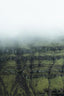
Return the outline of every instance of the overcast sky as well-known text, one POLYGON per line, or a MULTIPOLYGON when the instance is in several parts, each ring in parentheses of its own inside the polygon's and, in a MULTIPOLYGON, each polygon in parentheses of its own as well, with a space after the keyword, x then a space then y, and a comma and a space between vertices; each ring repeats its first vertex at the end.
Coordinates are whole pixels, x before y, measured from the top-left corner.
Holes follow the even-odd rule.
POLYGON ((63 36, 64 32, 64 0, 0 0, 0 38, 3 37, 1 38, 6 38, 6 37, 8 38, 12 37, 14 38, 18 36, 18 37, 21 36, 27 37, 30 36, 41 36, 41 37, 46 35, 46 36, 50 38, 50 36, 55 37, 62 34, 63 36))

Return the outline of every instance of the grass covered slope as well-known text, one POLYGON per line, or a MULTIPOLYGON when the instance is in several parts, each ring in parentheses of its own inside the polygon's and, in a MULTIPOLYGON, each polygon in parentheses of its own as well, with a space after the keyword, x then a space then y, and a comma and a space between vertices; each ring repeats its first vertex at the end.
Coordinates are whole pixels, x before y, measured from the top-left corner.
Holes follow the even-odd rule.
POLYGON ((43 96, 41 95, 46 96, 63 96, 64 92, 64 46, 59 46, 61 45, 57 46, 50 45, 48 46, 34 46, 27 48, 11 48, 1 49, 0 52, 0 86, 1 84, 0 88, 1 92, 0 91, 0 96, 29 96, 27 95, 32 96, 43 96))

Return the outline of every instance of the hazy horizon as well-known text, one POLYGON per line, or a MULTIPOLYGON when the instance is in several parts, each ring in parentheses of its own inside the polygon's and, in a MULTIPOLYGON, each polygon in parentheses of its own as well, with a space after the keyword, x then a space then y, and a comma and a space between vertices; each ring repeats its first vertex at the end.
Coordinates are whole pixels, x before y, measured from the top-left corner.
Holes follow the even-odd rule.
POLYGON ((64 9, 64 0, 52 0, 54 1, 50 0, 10 0, 12 1, 8 0, 1 0, 0 3, 0 41, 5 41, 12 40, 27 41, 25 40, 30 41, 31 41, 30 39, 40 38, 52 40, 56 39, 60 37, 64 36, 64 11, 63 13, 64 9))

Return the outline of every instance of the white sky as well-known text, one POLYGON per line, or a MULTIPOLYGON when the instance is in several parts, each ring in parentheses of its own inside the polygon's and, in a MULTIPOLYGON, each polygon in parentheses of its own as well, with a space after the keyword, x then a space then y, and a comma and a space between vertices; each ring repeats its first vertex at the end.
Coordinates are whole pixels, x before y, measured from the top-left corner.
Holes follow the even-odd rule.
POLYGON ((13 37, 18 35, 19 34, 26 36, 38 36, 36 35, 41 36, 45 35, 48 36, 54 36, 54 37, 58 35, 64 34, 64 0, 0 0, 0 33, 1 37, 13 37))

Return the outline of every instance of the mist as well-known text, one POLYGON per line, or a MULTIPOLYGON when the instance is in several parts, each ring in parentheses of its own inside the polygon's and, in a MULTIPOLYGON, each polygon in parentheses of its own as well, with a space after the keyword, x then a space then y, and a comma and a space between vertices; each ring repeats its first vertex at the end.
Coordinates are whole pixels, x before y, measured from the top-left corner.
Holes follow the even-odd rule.
POLYGON ((53 41, 57 40, 57 42, 60 38, 64 38, 64 11, 63 13, 64 9, 64 0, 52 0, 54 1, 50 0, 10 0, 12 1, 8 0, 1 0, 0 3, 0 42, 4 45, 8 44, 9 45, 13 43, 14 42, 20 42, 24 43, 24 42, 26 43, 34 41, 42 40, 43 41, 53 41))

